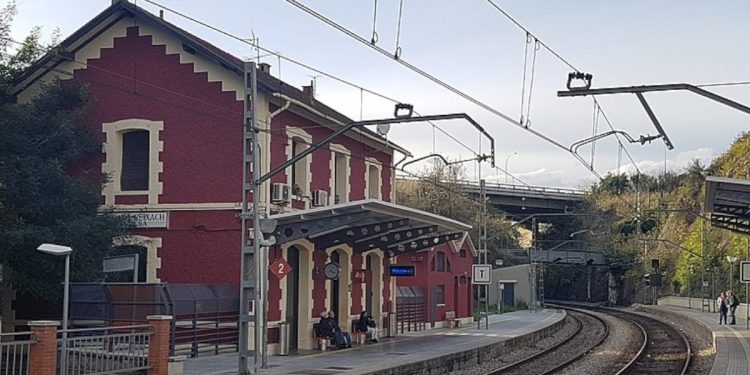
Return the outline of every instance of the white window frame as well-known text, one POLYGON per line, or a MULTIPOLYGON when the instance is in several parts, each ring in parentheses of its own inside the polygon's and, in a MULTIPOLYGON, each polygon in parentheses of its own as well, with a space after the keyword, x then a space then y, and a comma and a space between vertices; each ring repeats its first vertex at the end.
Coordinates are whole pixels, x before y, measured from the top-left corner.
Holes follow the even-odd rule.
MULTIPOLYGON (((301 139, 303 142, 307 143, 307 148, 312 142, 312 135, 303 129, 291 126, 287 126, 286 129, 287 140, 286 151, 287 160, 291 159, 293 154, 292 145, 293 138, 301 139)), ((308 155, 302 160, 300 162, 304 163, 306 170, 306 186, 299 186, 302 191, 302 196, 295 195, 294 198, 305 201, 305 207, 309 207, 309 199, 302 198, 305 196, 310 196, 311 192, 310 185, 311 187, 312 177, 311 168, 312 154, 308 155)), ((292 175, 294 166, 290 166, 287 173, 287 183, 292 190, 292 175)))
POLYGON ((369 177, 370 173, 370 168, 371 166, 377 169, 378 173, 378 179, 379 185, 377 191, 377 197, 373 197, 382 200, 382 188, 383 184, 382 173, 382 163, 376 159, 368 156, 365 160, 365 171, 364 175, 365 184, 364 195, 365 199, 370 199, 370 186, 371 182, 369 177))
POLYGON ((330 143, 329 148, 331 151, 331 156, 329 165, 330 169, 329 188, 329 204, 335 204, 335 196, 338 192, 336 188, 336 178, 335 174, 336 170, 336 155, 340 154, 344 155, 346 167, 345 176, 345 191, 339 203, 345 203, 350 201, 351 187, 350 181, 351 173, 351 152, 343 145, 330 143))
POLYGON ((163 170, 163 163, 158 155, 163 151, 164 145, 159 133, 164 129, 164 121, 154 121, 134 118, 121 120, 115 122, 102 124, 102 131, 106 137, 106 141, 102 144, 105 160, 102 166, 102 172, 110 177, 110 181, 106 182, 103 187, 102 192, 105 206, 115 206, 115 196, 148 195, 148 205, 158 204, 158 198, 163 192, 163 185, 159 177, 163 170), (145 130, 149 132, 149 190, 127 191, 122 191, 120 181, 122 170, 122 134, 133 130, 145 130))

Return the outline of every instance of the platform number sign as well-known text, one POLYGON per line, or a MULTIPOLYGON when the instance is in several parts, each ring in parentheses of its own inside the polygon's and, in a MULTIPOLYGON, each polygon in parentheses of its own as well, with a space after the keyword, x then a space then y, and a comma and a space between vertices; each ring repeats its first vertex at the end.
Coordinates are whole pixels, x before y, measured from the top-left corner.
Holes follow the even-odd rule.
POLYGON ((472 284, 486 285, 491 284, 491 274, 492 266, 483 264, 473 264, 472 267, 472 284))
POLYGON ((742 261, 741 263, 740 261, 740 281, 743 283, 750 283, 750 262, 746 261, 742 261))
POLYGON ((282 279, 288 274, 292 272, 292 269, 288 262, 287 262, 282 258, 280 257, 270 265, 270 271, 274 274, 280 279, 282 279))

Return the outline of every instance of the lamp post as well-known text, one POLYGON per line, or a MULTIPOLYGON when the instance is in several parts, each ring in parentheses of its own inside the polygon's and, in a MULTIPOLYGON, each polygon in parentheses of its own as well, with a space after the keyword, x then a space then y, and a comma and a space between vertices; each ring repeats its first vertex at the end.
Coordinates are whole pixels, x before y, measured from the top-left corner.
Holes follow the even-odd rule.
POLYGON ((507 156, 505 160, 505 182, 507 185, 508 181, 509 174, 508 169, 508 162, 511 157, 518 154, 518 152, 513 152, 513 153, 507 156))
POLYGON ((734 264, 738 259, 738 257, 729 255, 725 257, 730 264, 730 275, 729 286, 729 290, 733 290, 733 272, 734 264))
POLYGON ((37 248, 38 251, 48 254, 58 256, 65 256, 64 289, 62 327, 62 339, 60 365, 60 375, 67 375, 67 346, 69 299, 69 285, 70 263, 70 255, 72 252, 72 248, 70 247, 59 245, 44 243, 37 248))
POLYGON ((692 280, 692 276, 694 268, 695 267, 691 264, 689 265, 688 266, 688 298, 689 308, 692 308, 691 304, 691 300, 692 292, 691 294, 692 280))

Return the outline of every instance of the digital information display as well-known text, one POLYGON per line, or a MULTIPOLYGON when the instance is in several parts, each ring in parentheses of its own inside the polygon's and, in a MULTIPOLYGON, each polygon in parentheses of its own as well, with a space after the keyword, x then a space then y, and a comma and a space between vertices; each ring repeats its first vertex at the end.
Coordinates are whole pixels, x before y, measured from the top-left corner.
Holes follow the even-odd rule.
POLYGON ((390 272, 390 276, 396 277, 409 276, 416 276, 416 267, 413 265, 390 265, 389 268, 390 272))

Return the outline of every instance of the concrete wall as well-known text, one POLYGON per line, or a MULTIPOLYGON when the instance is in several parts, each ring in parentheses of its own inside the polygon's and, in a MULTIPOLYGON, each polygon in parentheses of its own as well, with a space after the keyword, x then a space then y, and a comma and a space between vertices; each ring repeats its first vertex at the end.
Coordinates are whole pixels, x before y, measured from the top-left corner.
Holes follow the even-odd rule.
POLYGON ((500 295, 498 286, 500 282, 504 282, 509 283, 515 280, 514 301, 516 305, 520 302, 528 303, 529 301, 530 286, 529 282, 530 268, 528 264, 500 268, 492 270, 492 284, 490 287, 489 296, 489 300, 491 304, 497 303, 499 299, 500 295))

